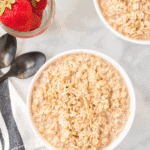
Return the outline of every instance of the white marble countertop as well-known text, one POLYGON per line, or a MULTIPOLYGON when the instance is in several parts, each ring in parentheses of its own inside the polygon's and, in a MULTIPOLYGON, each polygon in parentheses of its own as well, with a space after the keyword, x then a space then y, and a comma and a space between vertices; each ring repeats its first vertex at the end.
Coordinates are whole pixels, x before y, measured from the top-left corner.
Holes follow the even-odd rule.
MULTIPOLYGON (((97 14, 92 0, 56 0, 56 13, 55 18, 52 24, 45 33, 34 38, 28 39, 17 39, 18 41, 17 56, 25 52, 34 51, 40 51, 44 53, 48 59, 63 51, 74 49, 89 49, 98 51, 103 53, 109 56, 117 61, 125 70, 129 76, 133 84, 135 91, 136 95, 136 99, 137 105, 135 118, 131 129, 125 139, 121 143, 115 150, 150 150, 150 46, 139 45, 130 43, 123 40, 117 37, 106 28, 99 18, 97 14)), ((18 92, 26 103, 27 90, 33 77, 23 80, 11 77, 10 79, 18 92)), ((46 150, 46 148, 40 148, 37 150, 46 150)), ((4 33, 1 28, 0 33, 4 33)), ((8 69, 3 70, 4 72, 8 70, 8 69)))

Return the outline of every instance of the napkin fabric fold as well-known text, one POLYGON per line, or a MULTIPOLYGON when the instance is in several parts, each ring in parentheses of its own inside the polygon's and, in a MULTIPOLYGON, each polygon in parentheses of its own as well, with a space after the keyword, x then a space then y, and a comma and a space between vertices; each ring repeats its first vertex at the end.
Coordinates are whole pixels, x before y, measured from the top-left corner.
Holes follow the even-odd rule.
MULTIPOLYGON (((8 81, 5 81, 0 84, 0 133, 1 149, 4 150, 23 150, 25 149, 24 146, 20 133, 16 125, 16 123, 13 116, 11 106, 11 101, 9 92, 8 81)), ((2 75, 2 73, 0 70, 0 75, 2 75)))
MULTIPOLYGON (((3 81, 5 82, 0 83, 0 150, 36 150, 44 148, 44 150, 47 150, 47 148, 43 147, 44 145, 43 143, 39 141, 39 140, 33 131, 29 123, 26 104, 20 96, 13 85, 10 80, 3 81)), ((2 73, 0 70, 0 75, 1 77, 2 73)))

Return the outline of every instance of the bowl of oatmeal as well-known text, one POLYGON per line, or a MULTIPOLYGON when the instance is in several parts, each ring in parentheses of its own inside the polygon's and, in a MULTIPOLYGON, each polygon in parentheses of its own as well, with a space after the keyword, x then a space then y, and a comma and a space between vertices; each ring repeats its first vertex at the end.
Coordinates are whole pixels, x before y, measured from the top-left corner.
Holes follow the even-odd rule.
POLYGON ((104 23, 114 34, 123 39, 133 43, 142 44, 150 44, 150 15, 149 10, 150 2, 146 0, 147 1, 133 0, 123 0, 125 1, 119 0, 94 0, 95 7, 99 16, 104 23))
POLYGON ((57 149, 66 150, 79 150, 83 149, 92 150, 111 150, 117 146, 124 138, 127 134, 133 122, 135 111, 135 96, 133 88, 129 78, 119 64, 109 57, 99 52, 90 50, 86 50, 73 50, 64 52, 52 58, 44 64, 34 77, 29 88, 29 90, 27 98, 28 114, 30 124, 37 137, 44 143, 47 148, 57 150, 57 149))

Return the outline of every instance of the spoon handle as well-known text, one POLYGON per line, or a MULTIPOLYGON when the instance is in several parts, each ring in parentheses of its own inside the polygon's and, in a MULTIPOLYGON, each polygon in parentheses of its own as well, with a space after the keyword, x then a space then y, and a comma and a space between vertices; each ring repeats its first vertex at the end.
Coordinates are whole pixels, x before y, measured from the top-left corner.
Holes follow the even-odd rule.
POLYGON ((7 73, 1 76, 0 78, 0 82, 1 84, 4 80, 8 79, 9 76, 10 78, 10 73, 8 71, 7 73))

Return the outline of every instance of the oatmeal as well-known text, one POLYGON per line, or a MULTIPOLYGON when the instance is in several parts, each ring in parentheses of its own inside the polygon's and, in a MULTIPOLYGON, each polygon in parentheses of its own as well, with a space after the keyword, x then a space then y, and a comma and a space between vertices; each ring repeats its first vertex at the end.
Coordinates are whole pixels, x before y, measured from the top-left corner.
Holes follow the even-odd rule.
POLYGON ((105 18, 110 25, 117 31, 122 34, 130 38, 135 39, 142 40, 146 40, 150 39, 150 1, 148 0, 99 0, 99 4, 101 8, 102 13, 105 18))
POLYGON ((43 72, 39 78, 35 83, 32 94, 32 102, 31 106, 32 116, 36 126, 41 134, 50 144, 59 149, 64 150, 101 150, 110 145, 113 141, 117 139, 119 134, 123 131, 130 114, 130 98, 126 84, 124 80, 116 68, 106 61, 100 58, 90 54, 80 53, 78 54, 74 54, 66 55, 49 65, 49 67, 43 72))

